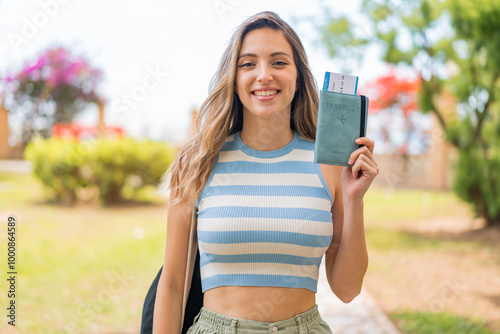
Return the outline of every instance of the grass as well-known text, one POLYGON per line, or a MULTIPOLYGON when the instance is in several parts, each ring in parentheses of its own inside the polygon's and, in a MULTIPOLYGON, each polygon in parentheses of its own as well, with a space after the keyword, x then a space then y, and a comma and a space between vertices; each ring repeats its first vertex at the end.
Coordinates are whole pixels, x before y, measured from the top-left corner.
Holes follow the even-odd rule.
MULTIPOLYGON (((0 173, 0 239, 5 246, 7 215, 14 214, 18 221, 18 331, 12 333, 139 333, 141 312, 145 294, 163 261, 166 221, 166 204, 164 199, 156 195, 152 189, 147 189, 141 194, 143 201, 105 208, 89 205, 68 207, 46 202, 43 190, 32 176, 0 173)), ((442 312, 427 313, 429 300, 447 297, 447 285, 459 284, 447 278, 448 271, 441 273, 434 267, 456 268, 457 272, 474 272, 495 266, 497 257, 491 257, 489 246, 466 238, 446 237, 416 232, 413 228, 422 222, 451 215, 471 216, 469 210, 452 193, 409 190, 390 191, 372 188, 367 195, 365 202, 366 232, 370 255, 370 267, 367 276, 370 291, 392 317, 403 333, 490 333, 480 320, 474 320, 446 309, 442 312), (383 306, 384 302, 399 299, 412 303, 383 306), (422 286, 431 292, 429 298, 420 300, 422 293, 417 292, 422 286), (433 260, 439 263, 432 268, 424 267, 433 260)), ((459 304, 469 288, 460 289, 454 304, 459 304)), ((6 293, 0 293, 0 303, 2 307, 8 303, 6 293)), ((3 320, 0 324, 0 333, 9 329, 3 320)), ((477 280, 477 286, 489 286, 490 282, 477 280)), ((1 280, 0 288, 6 292, 5 281, 1 280)), ((461 308, 476 306, 466 301, 461 308)))
MULTIPOLYGON (((17 297, 19 330, 23 333, 86 333, 90 332, 137 333, 139 329, 142 304, 148 288, 163 262, 166 220, 166 203, 152 192, 144 195, 154 201, 130 206, 103 208, 96 206, 65 207, 44 202, 42 189, 31 176, 0 173, 0 211, 2 215, 1 229, 2 245, 5 237, 7 214, 14 214, 18 221, 17 235, 19 252, 17 262, 18 276, 17 297)), ((0 305, 7 305, 6 294, 2 293, 0 297, 0 305)), ((8 327, 3 320, 0 324, 0 333, 8 327)))
MULTIPOLYGON (((391 254, 396 250, 401 253, 446 252, 467 254, 471 250, 484 247, 482 243, 456 238, 444 239, 440 236, 428 235, 416 232, 414 229, 420 222, 438 217, 448 216, 452 213, 470 216, 469 210, 453 193, 436 191, 400 190, 396 192, 382 189, 370 190, 366 197, 365 203, 366 236, 370 252, 385 254, 391 254)), ((377 265, 380 256, 376 256, 371 263, 372 267, 377 265)))
POLYGON ((458 334, 462 333, 467 334, 496 334, 486 328, 484 322, 479 321, 475 321, 465 317, 460 317, 445 313, 406 312, 401 313, 392 314, 392 319, 394 319, 403 333, 408 334, 458 334))
POLYGON ((456 240, 441 240, 437 238, 425 236, 407 231, 390 230, 377 227, 367 228, 366 233, 367 242, 371 250, 390 252, 395 249, 418 252, 425 251, 434 251, 438 250, 445 251, 465 251, 475 247, 481 247, 481 245, 470 241, 456 240))
POLYGON ((391 191, 373 188, 365 196, 365 217, 366 235, 370 256, 370 262, 365 284, 371 293, 404 334, 447 333, 500 333, 500 271, 498 267, 498 260, 500 256, 499 230, 472 230, 467 228, 468 224, 474 220, 469 206, 464 204, 452 192, 405 190, 391 191))
POLYGON ((365 197, 365 215, 369 220, 372 225, 383 227, 396 223, 409 223, 441 216, 447 216, 451 213, 470 215, 470 209, 451 192, 435 191, 425 191, 415 190, 371 188, 367 193, 365 197))

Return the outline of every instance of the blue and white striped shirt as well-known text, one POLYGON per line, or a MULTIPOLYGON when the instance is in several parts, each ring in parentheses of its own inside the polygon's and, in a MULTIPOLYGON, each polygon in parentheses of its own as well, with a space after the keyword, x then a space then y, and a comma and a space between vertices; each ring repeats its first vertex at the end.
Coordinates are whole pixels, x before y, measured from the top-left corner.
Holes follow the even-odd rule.
POLYGON ((239 137, 239 132, 227 138, 218 156, 212 172, 197 201, 198 215, 197 231, 203 291, 220 286, 268 286, 305 288, 316 292, 320 262, 333 237, 333 227, 331 210, 333 198, 323 178, 319 164, 314 163, 314 142, 302 137, 295 131, 291 142, 276 151, 257 151, 245 145, 239 137))

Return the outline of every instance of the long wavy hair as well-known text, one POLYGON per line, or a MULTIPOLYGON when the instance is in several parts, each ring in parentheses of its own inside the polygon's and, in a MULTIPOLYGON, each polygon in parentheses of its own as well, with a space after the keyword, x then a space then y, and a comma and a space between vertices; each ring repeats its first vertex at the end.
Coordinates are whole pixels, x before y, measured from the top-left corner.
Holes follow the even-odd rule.
POLYGON ((274 12, 265 11, 247 18, 233 33, 223 54, 217 71, 210 82, 209 96, 201 106, 196 121, 197 134, 187 142, 180 151, 175 161, 163 176, 163 191, 170 191, 170 199, 171 203, 187 200, 194 204, 208 179, 218 153, 227 137, 242 130, 243 120, 243 106, 234 88, 237 68, 237 62, 243 39, 249 32, 266 27, 281 31, 293 50, 293 56, 297 71, 297 90, 291 104, 291 112, 290 127, 304 137, 314 140, 316 133, 318 102, 317 86, 308 64, 307 57, 303 46, 296 32, 274 12))

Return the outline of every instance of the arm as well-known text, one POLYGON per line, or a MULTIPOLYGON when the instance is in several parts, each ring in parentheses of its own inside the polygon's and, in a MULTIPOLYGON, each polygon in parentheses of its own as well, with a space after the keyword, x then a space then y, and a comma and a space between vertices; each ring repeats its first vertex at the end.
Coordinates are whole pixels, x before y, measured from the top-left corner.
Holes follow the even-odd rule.
POLYGON ((159 280, 154 309, 153 326, 153 333, 163 334, 166 333, 180 333, 182 324, 181 323, 182 300, 183 296, 190 229, 191 218, 193 207, 190 202, 185 201, 174 204, 169 203, 167 214, 167 231, 165 257, 163 270, 159 280))
POLYGON ((362 137, 359 143, 365 145, 352 153, 351 160, 354 162, 351 167, 343 167, 327 165, 321 165, 322 172, 335 200, 332 209, 332 216, 334 227, 334 236, 331 244, 325 254, 325 263, 328 282, 333 292, 344 302, 348 303, 358 295, 361 290, 363 280, 368 264, 368 256, 364 232, 363 203, 363 197, 374 178, 378 173, 378 167, 372 155, 374 145, 373 141, 362 137))

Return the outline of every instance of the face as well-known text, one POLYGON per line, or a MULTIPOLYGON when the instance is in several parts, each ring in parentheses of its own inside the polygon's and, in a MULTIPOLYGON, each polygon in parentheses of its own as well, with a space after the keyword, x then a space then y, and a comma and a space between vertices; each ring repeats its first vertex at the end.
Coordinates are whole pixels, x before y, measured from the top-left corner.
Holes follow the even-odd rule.
POLYGON ((269 28, 261 28, 248 33, 243 40, 238 60, 236 76, 236 91, 243 105, 243 116, 245 120, 251 117, 263 118, 282 117, 290 117, 291 103, 295 95, 297 84, 297 71, 293 56, 292 48, 280 31, 269 28))

